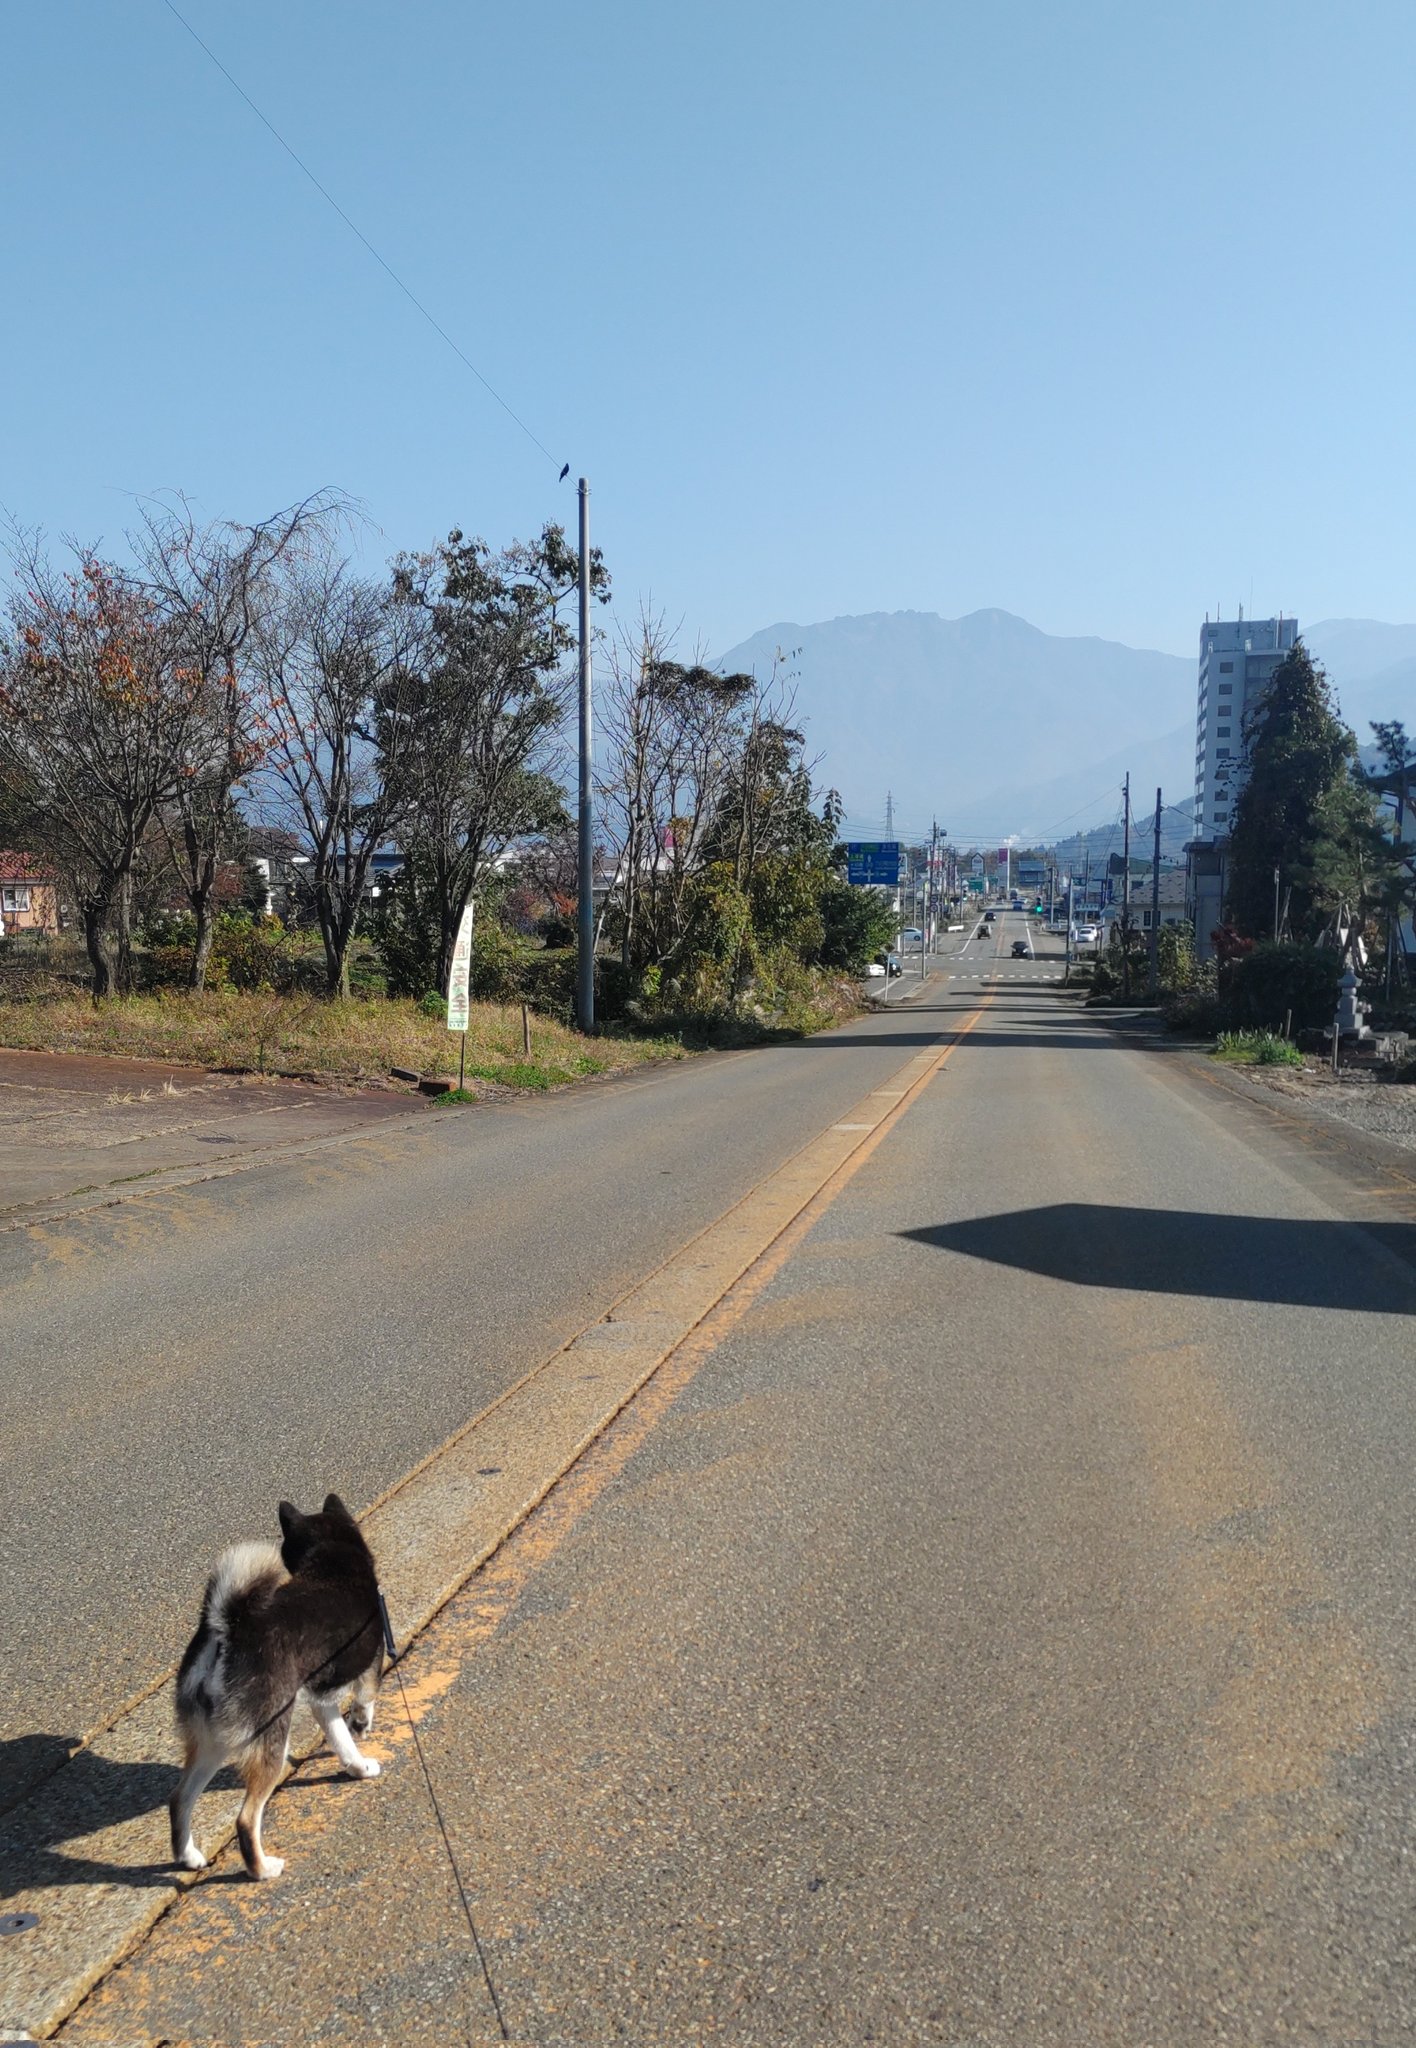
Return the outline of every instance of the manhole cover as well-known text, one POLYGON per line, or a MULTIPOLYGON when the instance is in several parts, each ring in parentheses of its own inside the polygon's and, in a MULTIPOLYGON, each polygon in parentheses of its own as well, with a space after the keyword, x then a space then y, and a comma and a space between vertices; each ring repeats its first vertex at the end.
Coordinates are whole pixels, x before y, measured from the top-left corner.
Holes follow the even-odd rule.
POLYGON ((0 1936, 12 1935, 32 1928, 38 1924, 38 1916, 30 1912, 16 1912, 0 1915, 0 1936))

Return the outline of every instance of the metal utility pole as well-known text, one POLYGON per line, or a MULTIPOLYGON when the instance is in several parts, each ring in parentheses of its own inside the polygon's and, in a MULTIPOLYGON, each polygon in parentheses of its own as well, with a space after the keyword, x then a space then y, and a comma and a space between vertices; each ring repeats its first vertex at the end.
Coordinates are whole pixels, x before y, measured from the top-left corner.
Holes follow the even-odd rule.
POLYGON ((1123 788, 1124 808, 1123 843, 1123 881, 1121 926, 1123 961, 1123 997, 1129 1001, 1131 991, 1129 938, 1130 932, 1130 833, 1131 819, 1129 781, 1129 772, 1127 772, 1123 788))
POLYGON ((578 482, 579 510, 579 713, 577 1018, 581 1030, 588 1033, 594 1030, 594 926, 592 772, 592 702, 591 669, 589 507, 589 481, 582 477, 578 482))
POLYGON ((1159 938, 1160 860, 1162 814, 1162 791, 1158 787, 1154 823, 1152 885, 1151 925, 1149 948, 1149 994, 1152 1000, 1158 995, 1159 958, 1158 949, 1159 938))
POLYGON ((1280 930, 1280 895, 1281 869, 1276 865, 1273 872, 1274 886, 1274 926, 1273 933, 1274 943, 1278 942, 1280 930))

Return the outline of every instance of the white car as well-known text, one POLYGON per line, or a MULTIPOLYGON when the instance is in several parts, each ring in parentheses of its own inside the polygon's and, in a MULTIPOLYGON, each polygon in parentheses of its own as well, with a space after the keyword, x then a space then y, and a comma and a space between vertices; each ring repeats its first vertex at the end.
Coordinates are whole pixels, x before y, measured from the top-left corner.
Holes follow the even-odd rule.
POLYGON ((1094 924, 1086 923, 1077 925, 1073 930, 1073 937, 1074 943, 1086 945, 1096 944, 1099 939, 1099 928, 1094 924))
POLYGON ((901 930, 900 937, 903 942, 917 943, 922 941, 923 935, 921 929, 912 927, 901 930))

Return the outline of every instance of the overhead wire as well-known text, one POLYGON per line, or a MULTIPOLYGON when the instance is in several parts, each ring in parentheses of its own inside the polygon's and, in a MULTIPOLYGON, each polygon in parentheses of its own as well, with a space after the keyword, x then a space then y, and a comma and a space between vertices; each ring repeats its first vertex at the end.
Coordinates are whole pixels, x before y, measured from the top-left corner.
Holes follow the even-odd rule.
POLYGON ((170 12, 229 83, 309 181, 398 288, 482 386, 548 461, 555 465, 556 458, 411 289, 330 192, 172 1, 162 0, 170 12))

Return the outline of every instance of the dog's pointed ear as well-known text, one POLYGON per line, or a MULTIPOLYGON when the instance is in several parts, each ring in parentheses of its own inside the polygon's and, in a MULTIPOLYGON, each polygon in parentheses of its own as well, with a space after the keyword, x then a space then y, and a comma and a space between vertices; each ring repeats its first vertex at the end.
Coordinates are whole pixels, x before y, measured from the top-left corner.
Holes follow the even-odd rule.
POLYGON ((322 1513, 328 1516, 335 1516, 350 1522, 354 1519, 340 1497, 335 1493, 331 1491, 324 1500, 322 1513))
POLYGON ((289 1502, 283 1501, 278 1504, 278 1513, 283 1535, 281 1554, 286 1570, 293 1574, 312 1546, 309 1518, 289 1502))

